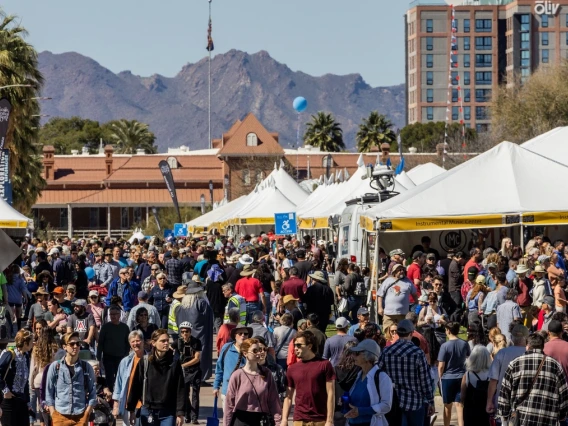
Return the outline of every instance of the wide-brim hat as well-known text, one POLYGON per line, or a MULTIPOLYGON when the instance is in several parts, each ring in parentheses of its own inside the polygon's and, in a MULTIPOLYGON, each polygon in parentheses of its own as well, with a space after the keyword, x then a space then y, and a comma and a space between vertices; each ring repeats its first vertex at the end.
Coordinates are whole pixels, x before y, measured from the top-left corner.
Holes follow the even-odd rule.
POLYGON ((49 294, 44 288, 40 286, 36 292, 32 294, 41 295, 49 295, 49 294))
POLYGON ((546 269, 541 265, 536 265, 534 269, 534 273, 546 273, 546 269))
POLYGON ((185 295, 194 294, 198 292, 203 291, 203 287, 198 283, 194 281, 191 281, 187 286, 185 294, 187 294, 185 295))
POLYGON ((253 335, 253 330, 251 327, 247 327, 243 325, 237 325, 236 327, 232 329, 230 333, 231 339, 233 339, 234 340, 238 331, 242 331, 245 330, 248 332, 248 336, 250 339, 253 335))
POLYGON ((178 285, 176 292, 173 293, 172 296, 175 299, 182 299, 186 294, 186 293, 188 286, 186 285, 180 285, 179 287, 178 285))
POLYGON ((254 259, 249 255, 247 254, 245 254, 239 258, 239 262, 244 265, 251 265, 254 261, 254 259))
POLYGON ((515 269, 516 274, 524 274, 529 272, 531 270, 525 265, 518 265, 516 271, 515 269))
POLYGON ((312 274, 309 274, 309 277, 316 281, 323 283, 328 283, 328 281, 322 271, 316 271, 312 274))
POLYGON ((246 264, 241 272, 240 271, 240 276, 246 277, 249 276, 253 275, 255 271, 251 266, 252 265, 247 264, 247 266, 246 264))

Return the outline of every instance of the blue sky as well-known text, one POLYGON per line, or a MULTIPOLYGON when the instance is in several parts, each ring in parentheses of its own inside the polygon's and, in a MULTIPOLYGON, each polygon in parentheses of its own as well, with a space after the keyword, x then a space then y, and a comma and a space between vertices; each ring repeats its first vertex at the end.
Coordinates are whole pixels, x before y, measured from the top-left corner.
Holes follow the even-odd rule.
MULTIPOLYGON (((268 51, 272 57, 294 69, 314 75, 360 73, 372 87, 404 83, 404 31, 403 16, 409 4, 407 0, 213 0, 213 36, 216 54, 236 49, 252 53, 262 50, 268 51)), ((208 0, 107 0, 89 1, 67 0, 5 0, 1 3, 5 13, 18 15, 29 32, 28 40, 39 51, 47 50, 57 53, 74 51, 90 57, 114 72, 129 70, 138 75, 147 76, 157 73, 167 76, 176 75, 184 64, 198 62, 205 54, 208 8, 208 0)))

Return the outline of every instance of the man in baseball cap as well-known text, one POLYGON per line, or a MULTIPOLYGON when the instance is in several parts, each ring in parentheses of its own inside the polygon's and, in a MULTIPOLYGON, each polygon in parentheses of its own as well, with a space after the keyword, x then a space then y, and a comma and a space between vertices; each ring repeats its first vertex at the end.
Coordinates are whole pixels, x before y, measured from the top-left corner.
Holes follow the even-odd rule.
POLYGON ((199 424, 198 420, 200 401, 199 397, 202 373, 200 367, 200 360, 202 349, 201 341, 191 335, 192 325, 189 321, 185 321, 180 323, 178 328, 180 337, 178 341, 178 348, 180 355, 180 361, 183 366, 185 401, 186 401, 185 416, 185 423, 199 424))
POLYGON ((358 341, 354 337, 347 334, 347 332, 351 326, 351 323, 345 317, 340 317, 335 322, 337 334, 327 339, 325 342, 323 354, 323 358, 329 360, 334 368, 338 363, 346 343, 350 341, 358 341))

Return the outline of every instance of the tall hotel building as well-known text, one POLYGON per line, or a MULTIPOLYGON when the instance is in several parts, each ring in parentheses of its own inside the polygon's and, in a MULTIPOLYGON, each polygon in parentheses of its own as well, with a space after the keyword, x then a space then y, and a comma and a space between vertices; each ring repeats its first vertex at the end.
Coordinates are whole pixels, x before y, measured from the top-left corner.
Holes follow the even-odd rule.
POLYGON ((489 129, 489 103, 493 92, 501 84, 515 84, 516 78, 525 79, 539 67, 549 66, 568 57, 568 0, 543 1, 527 0, 472 0, 454 1, 452 19, 452 7, 443 0, 417 0, 412 2, 405 16, 406 46, 407 123, 411 124, 417 122, 442 121, 459 122, 462 118, 466 126, 474 128, 480 133, 489 129))

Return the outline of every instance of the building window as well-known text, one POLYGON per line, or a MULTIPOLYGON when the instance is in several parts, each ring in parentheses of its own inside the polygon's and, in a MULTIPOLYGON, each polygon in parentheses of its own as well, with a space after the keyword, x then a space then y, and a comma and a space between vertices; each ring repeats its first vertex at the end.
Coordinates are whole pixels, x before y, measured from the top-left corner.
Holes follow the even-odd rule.
POLYGON ((141 207, 134 207, 133 210, 133 217, 134 223, 136 223, 137 224, 142 222, 142 211, 141 207))
POLYGON ((451 84, 454 85, 458 85, 459 83, 459 76, 457 71, 452 71, 451 74, 451 84))
POLYGON ((476 80, 476 84, 479 85, 491 85, 492 83, 492 73, 490 72, 476 72, 475 74, 476 80))
POLYGON ((459 120, 459 107, 455 106, 453 106, 452 109, 452 120, 457 121, 455 120, 459 120))
POLYGON ((489 129, 489 125, 487 124, 476 124, 476 129, 477 133, 484 133, 488 131, 489 129))
POLYGON ((470 31, 470 19, 464 19, 464 31, 465 33, 469 33, 470 31))
POLYGON ((178 163, 176 158, 174 157, 168 157, 167 160, 166 160, 171 169, 177 169, 178 167, 178 163))
POLYGON ((129 228, 130 224, 129 223, 129 211, 128 207, 122 207, 121 210, 121 227, 122 229, 129 228))
POLYGON ((323 168, 327 168, 329 162, 329 167, 331 168, 333 164, 333 158, 331 155, 327 155, 322 158, 322 166, 323 168))
POLYGON ((458 102, 459 98, 458 94, 458 90, 456 89, 452 89, 452 102, 458 102))
POLYGON ((479 68, 482 67, 491 67, 492 65, 492 55, 490 54, 476 54, 476 61, 475 66, 479 68))
POLYGON ((476 32, 491 32, 492 30, 492 20, 490 19, 477 19, 475 20, 476 28, 476 32))
POLYGON ((463 55, 464 61, 463 66, 467 68, 471 67, 470 66, 470 54, 465 54, 463 55))
POLYGON ((465 71, 464 73, 464 77, 463 84, 466 85, 470 85, 470 73, 469 71, 465 71))
POLYGON ((565 23, 566 27, 568 27, 568 14, 566 14, 565 17, 566 22, 565 23))
POLYGON ((521 31, 525 32, 526 31, 530 31, 530 15, 528 14, 525 14, 521 15, 521 31))
POLYGON ((547 49, 543 49, 542 52, 542 63, 549 63, 549 50, 547 49))
POLYGON ((541 37, 542 45, 544 46, 548 46, 549 44, 549 33, 547 32, 543 32, 545 33, 541 33, 541 37))
POLYGON ((431 19, 427 19, 426 22, 426 32, 429 33, 433 33, 433 20, 431 19))
POLYGON ((464 120, 470 120, 471 118, 471 107, 467 106, 465 107, 464 108, 464 120))
POLYGON ((265 177, 265 173, 261 170, 257 170, 256 173, 256 184, 260 184, 264 179, 265 177))
POLYGON ((426 40, 426 50, 431 51, 433 50, 433 37, 427 37, 426 40))
POLYGON ((433 120, 434 116, 433 118, 433 107, 427 107, 427 120, 433 120))
POLYGON ((433 89, 427 89, 427 101, 428 103, 432 103, 433 101, 433 89))
POLYGON ((476 102, 481 102, 479 103, 485 102, 489 102, 491 99, 491 93, 492 93, 491 89, 476 89, 475 94, 475 98, 476 102))
POLYGON ((458 60, 458 55, 451 55, 451 66, 452 68, 456 68, 458 67, 458 63, 459 59, 458 60))
POLYGON ((249 146, 256 146, 258 145, 258 141, 257 136, 255 133, 248 133, 246 137, 246 145, 249 146))
POLYGON ((251 170, 245 169, 242 172, 242 176, 243 184, 244 186, 248 186, 251 184, 250 171, 251 170))
POLYGON ((68 228, 68 208, 66 207, 64 208, 60 208, 60 228, 68 228))
POLYGON ((568 32, 564 33, 566 34, 566 43, 568 46, 568 32))
POLYGON ((470 37, 464 37, 463 40, 464 40, 463 44, 464 46, 464 50, 468 51, 469 49, 470 51, 470 37))
POLYGON ((475 37, 475 40, 476 50, 492 50, 492 38, 490 37, 475 37))
POLYGON ((521 49, 529 49, 530 47, 530 33, 526 32, 522 32, 524 33, 521 33, 521 49))
POLYGON ((91 228, 96 230, 99 226, 99 208, 95 207, 91 207, 89 213, 89 223, 91 228))
POLYGON ((522 50, 524 51, 521 51, 521 66, 524 67, 529 67, 530 65, 530 51, 526 50, 522 50))
POLYGON ((488 119, 488 107, 480 106, 482 107, 477 106, 479 107, 476 107, 476 119, 479 120, 484 120, 488 119))
POLYGON ((549 19, 548 15, 544 14, 542 14, 541 17, 541 27, 544 28, 548 28, 549 26, 549 19))
POLYGON ((426 57, 426 67, 429 68, 433 68, 433 55, 431 54, 427 54, 426 57))
POLYGON ((426 84, 429 85, 433 85, 433 73, 432 71, 428 71, 426 74, 426 84))
POLYGON ((464 102, 470 102, 471 100, 471 90, 469 89, 464 89, 464 102))

